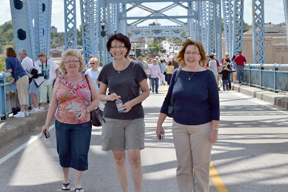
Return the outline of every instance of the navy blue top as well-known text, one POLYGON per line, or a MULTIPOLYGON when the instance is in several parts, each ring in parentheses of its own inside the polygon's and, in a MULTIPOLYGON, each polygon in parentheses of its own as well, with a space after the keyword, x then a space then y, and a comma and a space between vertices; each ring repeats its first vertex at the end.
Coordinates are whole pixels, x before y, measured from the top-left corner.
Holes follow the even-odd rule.
POLYGON ((175 100, 174 107, 173 119, 178 123, 186 125, 198 125, 207 123, 213 120, 219 120, 220 113, 219 106, 219 97, 218 88, 215 77, 212 71, 208 70, 197 72, 192 76, 194 72, 181 71, 174 87, 174 83, 174 81, 176 74, 177 70, 175 70, 172 75, 171 82, 168 91, 167 95, 164 101, 161 109, 161 113, 168 114, 168 108, 170 101, 171 94, 171 90, 173 86, 173 96, 175 100), (188 75, 193 77, 188 81, 188 75))
POLYGON ((8 56, 5 60, 6 65, 6 69, 12 69, 12 74, 13 78, 17 81, 20 78, 25 75, 27 75, 23 68, 19 59, 11 56, 9 58, 8 56), (17 62, 17 69, 14 68, 16 68, 16 60, 17 62), (16 71, 16 75, 15 73, 15 69, 16 71))

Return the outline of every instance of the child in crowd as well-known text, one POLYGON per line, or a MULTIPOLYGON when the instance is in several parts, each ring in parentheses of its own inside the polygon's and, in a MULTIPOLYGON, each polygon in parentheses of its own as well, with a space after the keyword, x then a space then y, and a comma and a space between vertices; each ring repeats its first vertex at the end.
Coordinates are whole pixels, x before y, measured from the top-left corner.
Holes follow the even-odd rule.
POLYGON ((225 86, 227 91, 228 89, 229 91, 229 87, 228 84, 229 80, 228 76, 231 72, 232 73, 237 71, 232 71, 228 70, 227 65, 224 65, 221 71, 217 73, 222 74, 223 90, 224 92, 225 90, 225 86))

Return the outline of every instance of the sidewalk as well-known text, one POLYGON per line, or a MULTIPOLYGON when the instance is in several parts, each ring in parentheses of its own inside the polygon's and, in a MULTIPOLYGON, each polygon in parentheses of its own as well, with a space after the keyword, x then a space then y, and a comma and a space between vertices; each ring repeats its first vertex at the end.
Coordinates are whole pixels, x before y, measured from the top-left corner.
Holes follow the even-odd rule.
POLYGON ((278 107, 285 110, 288 110, 288 95, 284 95, 279 93, 275 93, 268 91, 263 90, 258 88, 247 86, 249 85, 243 85, 241 86, 237 84, 232 84, 232 90, 233 90, 252 97, 257 99, 262 100, 278 107))

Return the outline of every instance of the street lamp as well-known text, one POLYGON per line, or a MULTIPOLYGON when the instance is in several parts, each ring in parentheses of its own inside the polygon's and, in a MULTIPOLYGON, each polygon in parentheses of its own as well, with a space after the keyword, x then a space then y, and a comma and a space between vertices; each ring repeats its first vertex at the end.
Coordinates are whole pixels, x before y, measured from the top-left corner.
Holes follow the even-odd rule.
POLYGON ((103 51, 102 49, 103 53, 103 57, 104 61, 103 61, 105 65, 106 63, 106 59, 105 44, 105 38, 106 34, 105 27, 105 22, 103 19, 100 23, 102 29, 101 34, 101 35, 103 38, 103 51))
POLYGON ((101 32, 101 36, 104 37, 106 36, 105 25, 105 21, 102 21, 100 22, 102 30, 101 32))

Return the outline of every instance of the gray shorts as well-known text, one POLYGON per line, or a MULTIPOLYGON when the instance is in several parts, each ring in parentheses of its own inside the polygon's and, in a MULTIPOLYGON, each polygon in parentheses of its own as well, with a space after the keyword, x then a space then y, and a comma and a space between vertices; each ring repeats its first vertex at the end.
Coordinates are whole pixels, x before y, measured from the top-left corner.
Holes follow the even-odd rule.
POLYGON ((28 93, 31 94, 39 94, 41 90, 41 86, 37 87, 35 84, 34 80, 32 80, 30 84, 28 93))
POLYGON ((102 122, 102 150, 105 151, 113 150, 114 151, 121 151, 131 149, 144 149, 145 126, 144 119, 145 118, 141 118, 130 120, 121 120, 117 119, 105 118, 106 122, 102 122))

